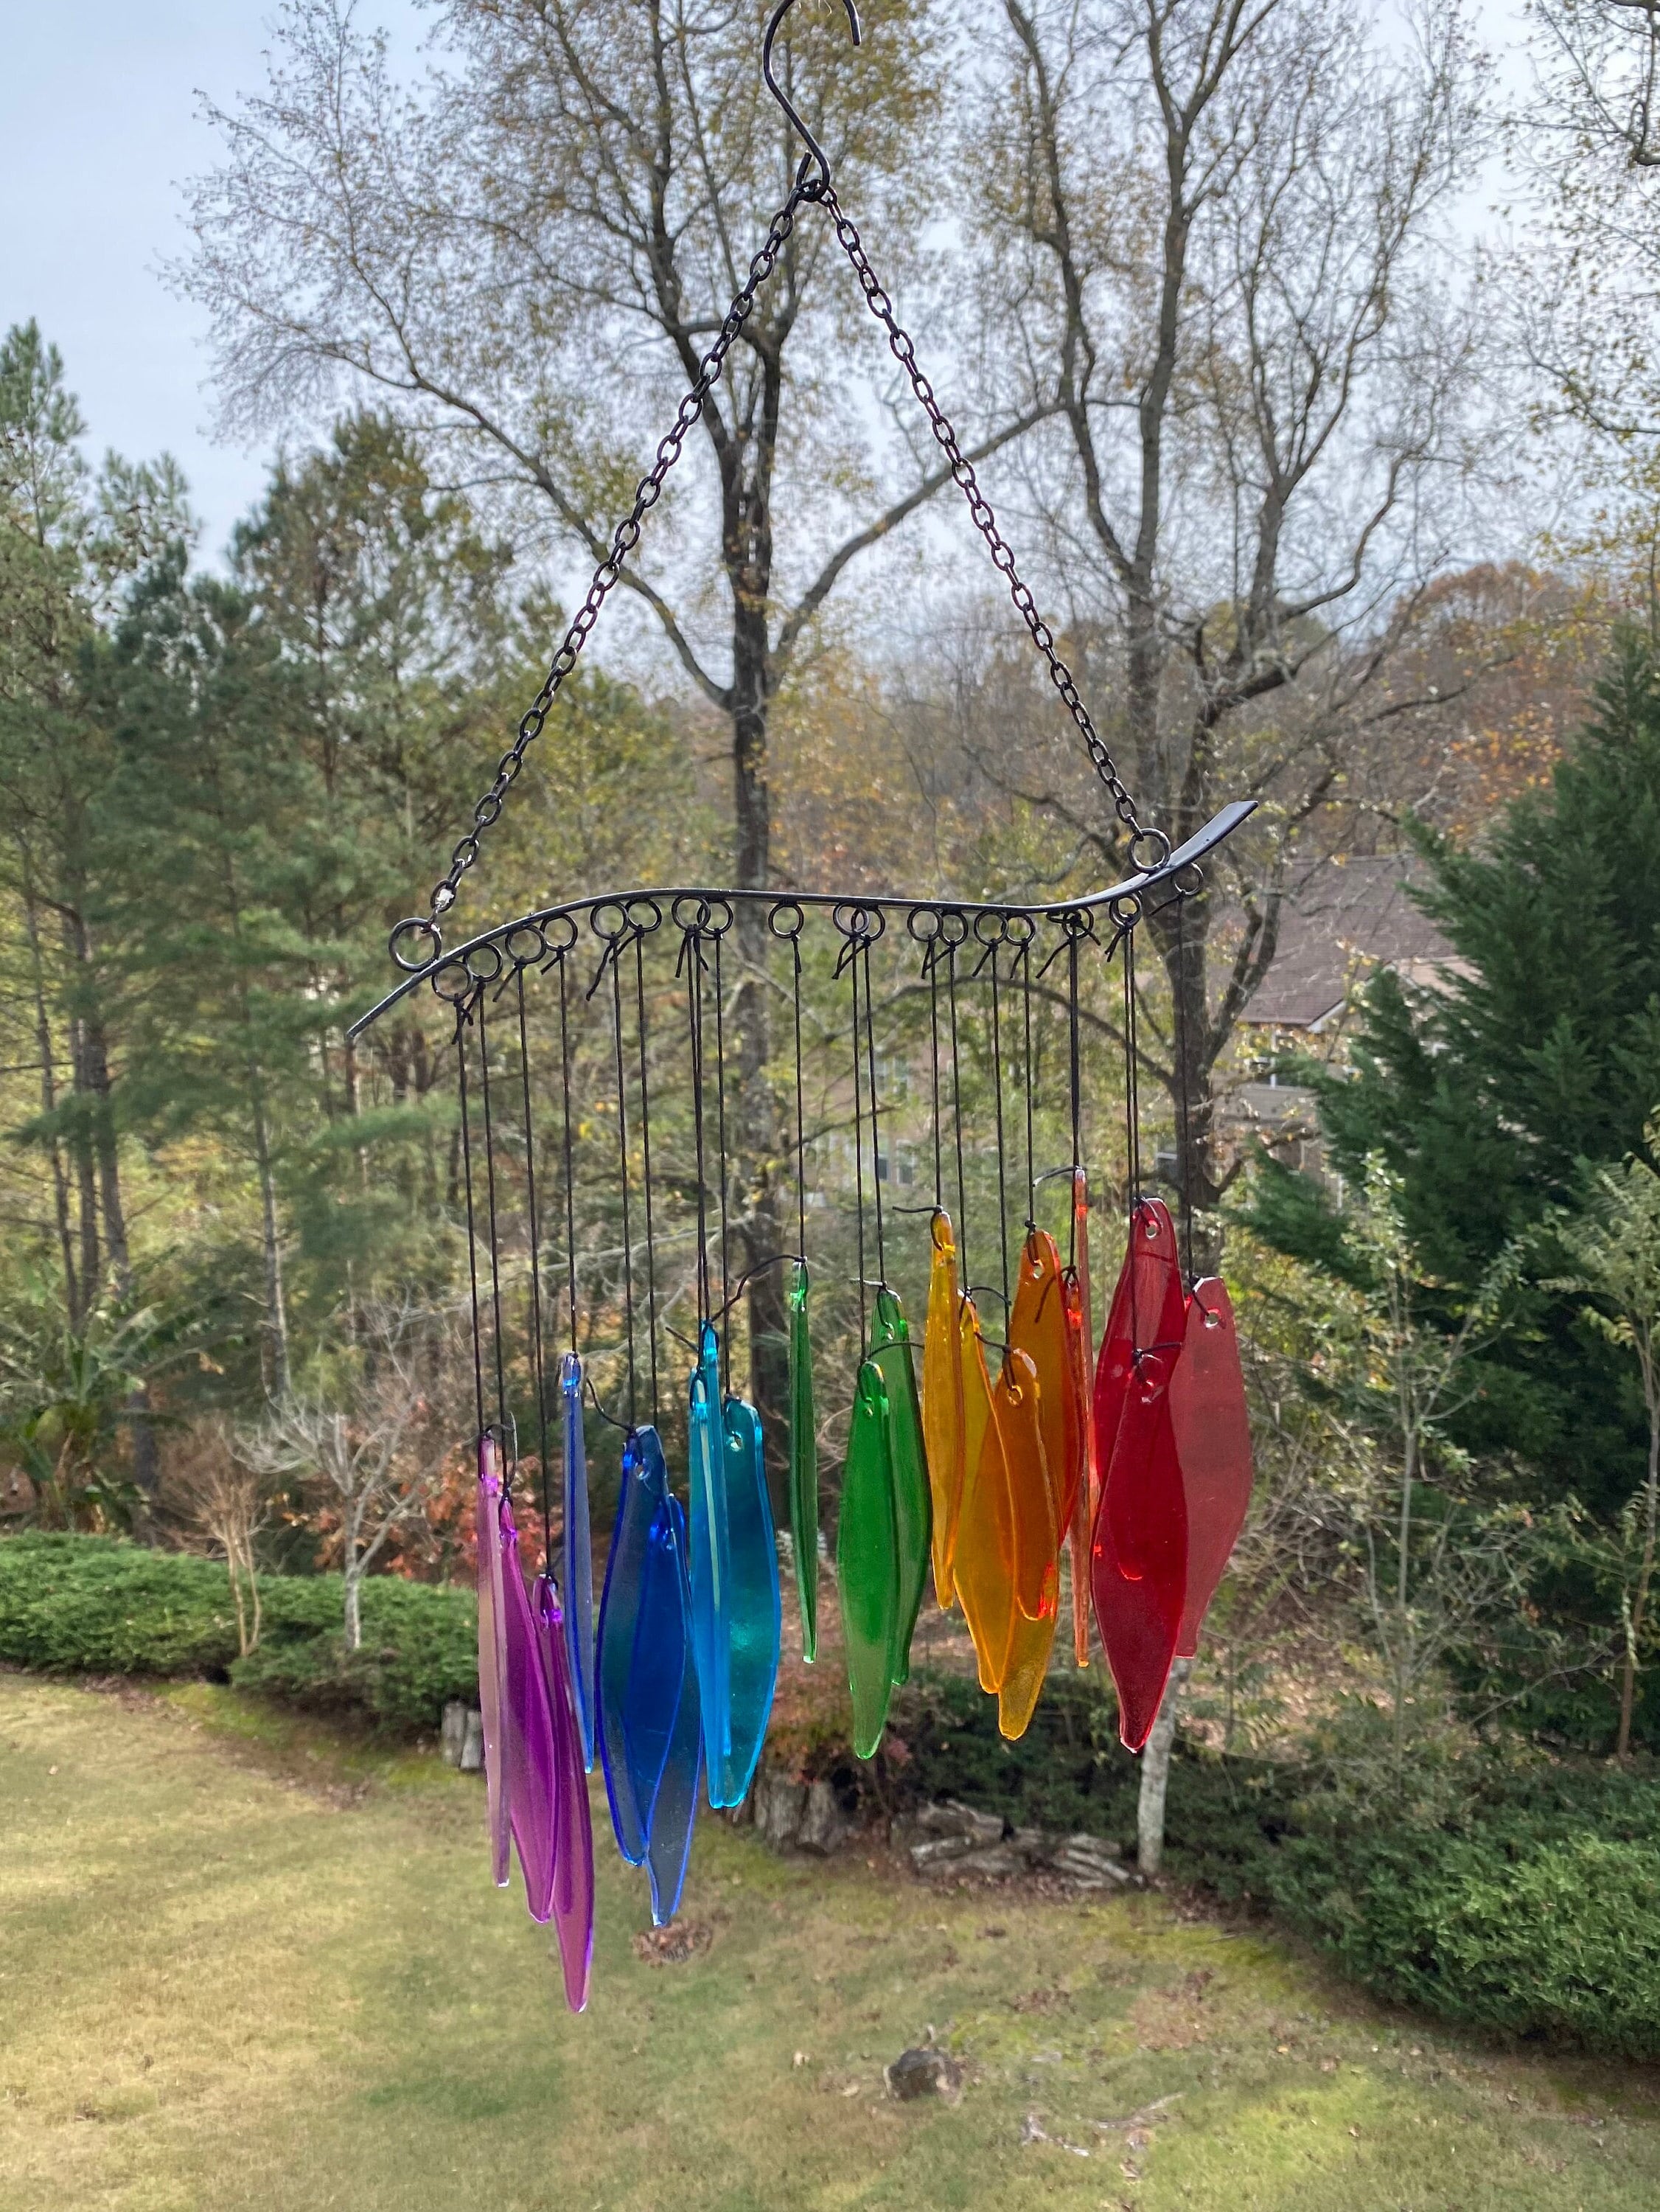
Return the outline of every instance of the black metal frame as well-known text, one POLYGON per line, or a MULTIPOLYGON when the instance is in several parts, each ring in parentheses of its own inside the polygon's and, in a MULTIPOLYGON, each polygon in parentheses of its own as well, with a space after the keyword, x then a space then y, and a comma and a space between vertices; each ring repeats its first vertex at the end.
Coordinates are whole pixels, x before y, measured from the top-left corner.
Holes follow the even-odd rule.
POLYGON ((654 930, 669 915, 677 927, 726 929, 737 906, 765 906, 772 934, 786 939, 800 928, 779 928, 780 917, 812 909, 830 911, 844 935, 875 939, 883 933, 888 915, 904 914, 908 933, 920 943, 950 927, 946 917, 960 917, 966 936, 980 917, 1050 921, 1065 927, 1072 915, 1085 920, 1106 909, 1120 927, 1134 927, 1149 892, 1166 883, 1182 897, 1191 890, 1179 881, 1238 829, 1257 802, 1233 801, 1156 867, 1142 871, 1102 891, 1069 901, 1018 903, 924 898, 894 894, 764 890, 705 886, 655 887, 592 894, 529 911, 480 933, 406 976, 347 1030, 354 1042, 424 982, 451 1006, 463 1002, 473 992, 573 949, 579 939, 578 917, 586 915, 593 936, 608 945, 642 927, 654 930), (936 930, 918 927, 922 917, 936 917, 936 930), (602 916, 617 915, 616 927, 603 926, 602 916))

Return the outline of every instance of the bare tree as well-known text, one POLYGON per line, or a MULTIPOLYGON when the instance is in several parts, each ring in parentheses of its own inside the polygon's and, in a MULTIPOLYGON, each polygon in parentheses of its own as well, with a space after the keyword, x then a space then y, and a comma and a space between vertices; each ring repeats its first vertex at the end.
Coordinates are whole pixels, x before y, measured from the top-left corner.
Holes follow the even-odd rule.
POLYGON ((224 1554, 237 1618, 239 1655, 245 1657, 258 1644, 262 1624, 262 1607, 254 1550, 255 1539, 271 1520, 274 1504, 269 1474, 239 1453, 237 1439, 222 1419, 214 1416, 193 1426, 185 1447, 170 1452, 162 1502, 179 1512, 192 1534, 224 1554))
POLYGON ((1513 296, 1522 303, 1524 347, 1548 387, 1538 410, 1589 430, 1597 465, 1618 477, 1637 474, 1652 506, 1656 437, 1660 434, 1660 361, 1655 347, 1660 293, 1660 119, 1655 103, 1660 76, 1660 12, 1646 0, 1536 0, 1529 9, 1534 87, 1510 131, 1513 165, 1530 195, 1532 216, 1512 260, 1513 296))
MULTIPOLYGON (((347 0, 289 0, 279 16, 269 87, 229 111, 209 107, 226 157, 190 194, 197 250, 180 281, 213 312, 225 406, 233 419, 312 408, 341 383, 370 386, 456 452, 456 470, 509 497, 567 554, 606 559, 613 520, 750 271, 750 255, 790 189, 802 150, 756 68, 762 9, 718 0, 450 0, 434 11, 449 64, 415 100, 392 84, 382 43, 357 31, 347 0)), ((935 449, 924 462, 871 449, 870 411, 803 356, 803 337, 869 324, 828 223, 800 209, 700 416, 714 495, 679 486, 664 499, 647 557, 623 564, 619 581, 654 620, 684 674, 730 729, 736 882, 759 889, 772 878, 768 715, 809 626, 849 568, 953 480, 935 449), (793 506, 809 526, 785 558, 777 526, 793 506)), ((876 0, 857 50, 840 20, 788 27, 779 56, 792 99, 817 130, 847 199, 914 270, 902 246, 931 181, 914 145, 936 113, 930 6, 876 0)), ((740 977, 730 1011, 740 1064, 738 1229, 746 1266, 776 1253, 766 999, 760 983, 762 916, 739 918, 740 977)), ((762 1408, 779 1402, 783 1322, 779 1278, 768 1270, 750 1288, 752 1380, 762 1408)), ((1033 395, 973 448, 979 459, 1027 429, 1049 403, 1033 395)))
POLYGON ((423 1515, 441 1480, 449 1429, 434 1413, 433 1383, 441 1356, 441 1335, 430 1316, 408 1304, 368 1304, 347 1318, 353 1349, 348 1377, 336 1389, 291 1395, 272 1405, 262 1422, 239 1436, 236 1449, 244 1465, 265 1480, 296 1480, 309 1485, 336 1535, 344 1584, 343 1634, 348 1650, 361 1647, 361 1583, 397 1530, 423 1515))
MULTIPOLYGON (((1361 15, 1296 0, 1004 0, 1009 69, 996 86, 998 160, 989 164, 987 313, 1032 396, 1057 382, 1066 434, 1054 489, 1072 517, 1061 550, 1094 584, 1083 621, 1110 638, 1124 700, 1118 732, 1142 813, 1180 842, 1228 797, 1264 800, 1254 832, 1218 864, 1222 888, 1153 919, 1177 1017, 1148 1066, 1168 1087, 1178 1124, 1178 1177, 1196 1207, 1215 1207, 1226 1183, 1213 1129, 1215 1073, 1240 1017, 1274 960, 1287 870, 1300 829, 1343 791, 1345 757, 1395 646, 1410 630, 1418 586, 1448 551, 1462 402, 1473 371, 1472 325, 1456 295, 1439 218, 1481 143, 1475 64, 1454 0, 1432 0, 1406 52, 1388 52, 1361 15), (1228 910, 1241 918, 1217 982, 1209 973, 1215 923, 1228 910)), ((1063 785, 1023 794, 1065 817, 1110 869, 1114 826, 1063 785)))

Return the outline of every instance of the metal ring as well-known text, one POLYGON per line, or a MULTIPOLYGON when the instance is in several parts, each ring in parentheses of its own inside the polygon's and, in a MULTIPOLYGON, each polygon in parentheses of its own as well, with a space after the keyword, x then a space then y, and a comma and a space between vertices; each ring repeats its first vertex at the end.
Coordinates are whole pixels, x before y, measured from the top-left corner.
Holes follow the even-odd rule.
POLYGON ((966 942, 969 930, 967 917, 960 908, 945 907, 940 909, 942 940, 953 950, 966 942))
POLYGON ((682 894, 672 902, 671 915, 675 926, 683 931, 694 931, 700 933, 707 927, 710 911, 709 899, 690 894, 682 894))
POLYGON ((983 911, 975 915, 972 924, 972 933, 977 941, 989 950, 1007 942, 1008 917, 1001 913, 991 911, 983 911))
POLYGON ((631 930, 639 936, 651 934, 661 927, 663 920, 662 908, 657 901, 647 894, 629 900, 625 908, 631 930))
POLYGON ((389 953, 395 964, 407 973, 418 973, 439 959, 442 952, 442 934, 436 922, 427 918, 411 916, 400 921, 393 928, 389 937, 389 953), (421 957, 407 957, 400 948, 403 940, 412 933, 427 940, 431 949, 421 957))
POLYGON ((708 917, 703 926, 707 933, 717 938, 724 936, 732 927, 735 919, 735 909, 730 901, 720 894, 715 894, 705 902, 708 910, 708 917))
POLYGON ((547 955, 548 948, 540 924, 533 921, 520 921, 509 929, 502 940, 502 949, 508 961, 517 969, 539 966, 547 955), (523 934, 533 939, 532 949, 523 951, 515 948, 515 940, 523 934))
POLYGON ((886 932, 886 916, 881 908, 857 901, 844 901, 837 903, 833 911, 833 920, 839 932, 850 941, 868 945, 875 943, 886 932))
POLYGON ((1130 862, 1138 872, 1151 873, 1162 867, 1168 860, 1173 848, 1167 835, 1159 829, 1142 829, 1130 838, 1128 848, 1130 862), (1138 848, 1150 842, 1159 848, 1157 858, 1150 861, 1142 861, 1138 853, 1138 848))
POLYGON ((488 984, 498 979, 501 974, 504 963, 500 949, 493 940, 470 947, 462 957, 467 974, 474 983, 488 984), (487 958, 494 963, 488 970, 481 963, 487 958))
POLYGON ((609 899, 597 902, 590 911, 590 926, 595 935, 608 944, 615 942, 626 933, 630 925, 626 906, 622 902, 609 899), (615 927, 611 927, 602 918, 613 914, 616 916, 615 927))
POLYGON ((1109 903, 1108 911, 1121 931, 1127 931, 1134 928, 1142 918, 1143 910, 1140 896, 1132 893, 1116 897, 1109 903))
POLYGON ((447 1003, 457 1006, 471 995, 474 986, 463 961, 453 957, 437 969, 432 977, 432 987, 436 995, 447 1003), (445 977, 451 978, 459 988, 446 988, 445 983, 445 977))
POLYGON ((578 940, 579 932, 573 917, 567 913, 555 915, 538 925, 544 941, 548 959, 558 959, 573 949, 578 940), (555 941, 549 933, 556 928, 566 933, 555 941))
POLYGON ((930 906, 912 907, 907 915, 906 929, 912 940, 919 945, 931 945, 938 940, 942 933, 943 917, 942 911, 930 906), (918 927, 924 921, 930 922, 932 927, 926 929, 918 927))
POLYGON ((1004 917, 1004 941, 1022 947, 1031 945, 1036 934, 1036 926, 1031 916, 1024 914, 1014 914, 1004 917))
POLYGON ((769 909, 767 919, 769 932, 779 941, 795 942, 799 939, 805 925, 805 911, 799 902, 792 899, 782 899, 775 902, 769 909), (785 915, 793 915, 793 927, 779 927, 785 915))
POLYGON ((1206 878, 1201 864, 1196 860, 1185 862, 1173 872, 1170 879, 1179 898, 1185 900, 1198 896, 1204 889, 1206 878), (1190 883, 1183 880, 1190 878, 1190 883))

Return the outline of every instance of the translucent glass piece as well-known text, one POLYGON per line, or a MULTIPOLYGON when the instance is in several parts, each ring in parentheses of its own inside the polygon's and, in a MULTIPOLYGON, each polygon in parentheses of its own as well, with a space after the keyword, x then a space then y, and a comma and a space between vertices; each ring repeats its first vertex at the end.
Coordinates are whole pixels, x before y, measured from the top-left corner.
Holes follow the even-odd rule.
POLYGON ((584 1377, 581 1359, 573 1352, 562 1358, 560 1377, 562 1419, 564 1533, 562 1582, 566 1656, 575 1698, 585 1771, 591 1771, 594 1761, 594 1637, 591 1547, 583 1402, 584 1377))
MULTIPOLYGON (((635 1747, 646 1738, 665 1741, 673 1720, 673 1706, 664 1719, 636 1703, 635 1659, 637 1650, 654 1651, 657 1644, 662 1594, 649 1587, 653 1524, 668 1490, 661 1447, 654 1427, 632 1432, 623 1444, 621 1491, 607 1562, 600 1608, 596 1662, 597 1733, 614 1829, 621 1855, 633 1865, 645 1861, 652 1795, 662 1759, 655 1766, 635 1747), (652 1776, 651 1789, 642 1794, 634 1779, 637 1766, 652 1776)), ((641 1689, 654 1692, 657 1677, 646 1667, 641 1689)))
POLYGON ((711 1804, 726 1808, 740 1803, 748 1790, 763 1742, 773 1698, 780 1652, 781 1606, 776 1540, 766 1477, 760 1419, 754 1407, 737 1397, 728 1397, 724 1406, 723 1474, 727 1544, 727 1583, 717 1626, 726 1639, 725 1673, 729 1697, 728 1754, 721 1775, 709 1775, 711 1804))
POLYGON ((509 1499, 502 1498, 500 1514, 500 1546, 504 1598, 506 1679, 502 1715, 503 1766, 511 1831, 518 1855, 530 1913, 534 1920, 545 1923, 552 1913, 559 1774, 549 1685, 520 1559, 518 1534, 509 1499))
MULTIPOLYGON (((1010 1613, 1008 1656, 998 1688, 1000 1730, 1006 1738, 1019 1738, 1028 1725, 1045 1680, 1059 1615, 1057 1550, 1051 1534, 1045 1571, 1039 1583, 1035 1610, 1030 1613, 1018 1601, 1010 1613)), ((1051 1480, 1047 1466, 1043 1427, 1041 1389, 1035 1364, 1028 1354, 1011 1346, 993 1392, 994 1417, 1011 1471, 1019 1468, 1033 1496, 1051 1501, 1041 1523, 1034 1512, 1032 1528, 1054 1528, 1051 1480)), ((1016 1506, 1016 1549, 1020 1543, 1020 1515, 1016 1506)), ((1012 1480, 1010 1488, 1018 1492, 1020 1480, 1012 1480)))
POLYGON ((1142 1199, 1134 1208, 1124 1259, 1113 1296, 1095 1374, 1093 1406, 1098 1466, 1106 1482, 1136 1352, 1158 1346, 1173 1360, 1184 1340, 1186 1321, 1175 1229, 1167 1208, 1160 1200, 1142 1199))
POLYGON ((853 1714, 853 1746, 858 1757, 873 1756, 885 1726, 893 1683, 893 1662, 901 1597, 893 1500, 890 1410, 881 1374, 873 1360, 862 1361, 856 1382, 844 1472, 838 1534, 838 1567, 842 1617, 853 1714))
POLYGON ((730 1577, 725 1505, 723 1427, 718 1378, 718 1345, 713 1328, 703 1328, 699 1359, 688 1381, 689 1574, 706 1771, 712 1794, 718 1786, 731 1755, 730 1705, 725 1614, 730 1577))
POLYGON ((698 1681, 693 1642, 685 1522, 678 1503, 665 1486, 663 1508, 653 1533, 653 1553, 666 1582, 670 1567, 680 1607, 680 1635, 676 1644, 667 1598, 661 1607, 663 1628, 651 1669, 669 1692, 679 1682, 673 1721, 664 1740, 660 1776, 651 1808, 647 1861, 654 1925, 667 1925, 678 1910, 685 1880, 702 1772, 702 1740, 698 1681))
POLYGON ((1016 1596, 1022 1613, 1031 1620, 1043 1619, 1046 1589, 1054 1580, 1061 1537, 1068 1526, 1066 1510, 1075 1495, 1081 1438, 1067 1334, 1058 1249, 1046 1231, 1029 1231, 1022 1248, 1009 1328, 1009 1344, 1030 1358, 1037 1376, 1037 1426, 1041 1438, 1041 1468, 1006 1435, 1015 1516, 1016 1596))
POLYGON ((978 1317, 972 1298, 963 1298, 958 1334, 964 1390, 966 1476, 954 1561, 954 1587, 975 1646, 981 1687, 989 1692, 998 1691, 1008 1667, 1013 1616, 1017 1608, 1014 1588, 1014 1521, 1009 1469, 994 1394, 988 1375, 978 1317))
POLYGON ((503 1754, 503 1730, 506 1690, 506 1607, 499 1514, 502 1494, 499 1448, 494 1437, 487 1433, 480 1438, 476 1528, 478 1597, 479 1680, 487 1790, 487 1822, 493 1879, 498 1887, 506 1887, 510 1870, 509 1817, 503 1754))
POLYGON ((924 1339, 922 1411, 925 1452, 932 1498, 932 1557, 936 1601, 943 1609, 954 1601, 954 1557, 965 1478, 966 1448, 962 1359, 959 1340, 959 1280, 956 1247, 949 1215, 937 1209, 931 1218, 933 1255, 924 1339))
POLYGON ((802 1630, 803 1658, 809 1662, 815 1659, 817 1639, 817 1586, 819 1518, 817 1441, 809 1310, 809 1278, 805 1263, 797 1263, 789 1297, 790 1461, 790 1499, 792 1545, 802 1630))
POLYGON ((1087 1667, 1090 1653, 1090 1544, 1100 1486, 1095 1425, 1091 1402, 1094 1325, 1087 1188, 1083 1170, 1075 1170, 1073 1179, 1075 1266, 1063 1275, 1069 1357, 1073 1364, 1073 1386, 1080 1412, 1083 1439, 1083 1466, 1068 1527, 1071 1571, 1074 1653, 1077 1666, 1087 1667))
POLYGON ((896 1685, 908 1679, 911 1644, 927 1581, 932 1536, 932 1504, 912 1347, 906 1320, 898 1297, 884 1286, 876 1294, 869 1356, 881 1372, 888 1403, 894 1516, 899 1581, 899 1602, 895 1619, 892 1678, 896 1685))
POLYGON ((1091 1580, 1100 1630, 1118 1694, 1121 1741, 1132 1751, 1142 1747, 1157 1713, 1173 1656, 1186 1595, 1186 1507, 1170 1416, 1169 1381, 1173 1361, 1162 1349, 1144 1352, 1124 1395, 1095 1529, 1091 1580))
POLYGON ((683 1881, 702 1759, 698 1680, 693 1644, 685 1522, 670 1490, 657 1431, 649 1425, 631 1435, 624 1446, 623 1486, 602 1599, 597 1650, 599 1736, 613 1822, 623 1857, 649 1869, 654 1914, 662 1922, 674 1916, 683 1881))
POLYGON ((1170 1417, 1186 1504, 1187 1557, 1184 1609, 1176 1647, 1178 1656, 1193 1656, 1203 1620, 1221 1577, 1249 1508, 1252 1481, 1251 1449, 1244 1380, 1231 1302, 1221 1278, 1207 1278, 1196 1284, 1189 1305, 1185 1343, 1170 1385, 1170 1417))
POLYGON ((537 1640, 544 1668, 552 1715, 557 1778, 554 1802, 553 1915, 567 2004, 574 2013, 585 2010, 588 1997, 593 1941, 595 1889, 591 1820, 580 1736, 558 1595, 544 1576, 536 1583, 537 1640))

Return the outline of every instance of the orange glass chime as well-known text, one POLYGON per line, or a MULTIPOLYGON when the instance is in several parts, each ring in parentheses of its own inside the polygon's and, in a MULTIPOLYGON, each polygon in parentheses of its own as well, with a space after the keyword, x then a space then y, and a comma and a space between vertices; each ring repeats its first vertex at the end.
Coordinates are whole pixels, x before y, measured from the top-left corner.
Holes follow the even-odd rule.
POLYGON ((1064 1267, 1055 1240, 1044 1230, 1027 1231, 1001 1366, 993 1382, 975 1301, 960 1291, 952 1222, 942 1208, 932 1218, 934 1257, 925 1336, 923 1418, 932 1494, 935 1593, 942 1607, 960 1603, 975 1646, 981 1687, 998 1697, 1001 1732, 1015 1739, 1027 1729, 1047 1670, 1058 1621, 1060 1549, 1070 1549, 1074 1657, 1087 1665, 1090 1600, 1119 1698, 1121 1738, 1130 1750, 1142 1747, 1156 1717, 1174 1657, 1190 1655, 1250 1504, 1251 1463, 1245 1395, 1231 1304, 1219 1277, 1184 1288, 1172 1216, 1159 1200, 1139 1200, 1090 1389, 1092 1326, 1087 1189, 1083 1170, 1074 1170, 1075 1259, 1064 1267))

